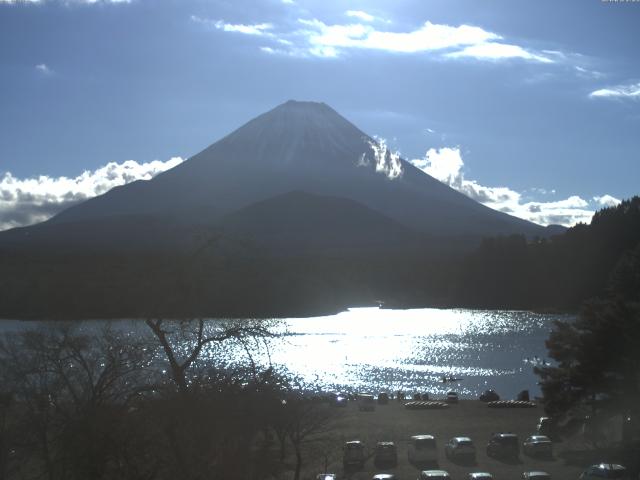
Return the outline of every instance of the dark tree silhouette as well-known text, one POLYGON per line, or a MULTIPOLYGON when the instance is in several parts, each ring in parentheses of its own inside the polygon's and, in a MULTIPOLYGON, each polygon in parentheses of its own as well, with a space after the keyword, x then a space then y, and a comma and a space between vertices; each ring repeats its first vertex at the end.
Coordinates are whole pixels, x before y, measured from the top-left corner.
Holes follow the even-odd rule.
POLYGON ((147 319, 145 322, 161 346, 169 365, 172 378, 181 393, 185 393, 189 391, 190 378, 188 374, 190 369, 198 359, 204 348, 211 344, 221 344, 228 341, 236 341, 243 344, 256 339, 267 339, 273 335, 271 329, 273 322, 261 320, 211 320, 199 319, 176 321, 170 321, 162 319, 147 319))
POLYGON ((621 258, 611 274, 606 297, 586 302, 577 320, 557 322, 547 342, 550 356, 557 362, 556 366, 543 367, 536 370, 542 380, 541 385, 545 400, 545 408, 550 414, 560 416, 588 407, 592 412, 599 410, 606 415, 629 412, 640 413, 640 309, 640 242, 634 249, 626 252, 621 258))
POLYGON ((588 404, 593 411, 598 407, 604 407, 612 412, 625 412, 640 405, 640 350, 640 304, 608 300, 593 300, 585 305, 578 319, 574 322, 557 322, 547 342, 549 354, 558 364, 554 366, 537 368, 542 381, 541 385, 545 400, 545 408, 551 415, 561 415, 588 404))
MULTIPOLYGON (((124 414, 153 376, 146 368, 149 364, 149 358, 141 342, 105 328, 98 336, 88 335, 71 326, 59 326, 49 329, 31 330, 5 335, 0 339, 0 384, 13 400, 2 407, 8 419, 2 434, 8 437, 3 446, 10 444, 12 478, 46 478, 50 480, 65 479, 103 478, 107 471, 122 476, 139 460, 127 456, 128 437, 124 414)), ((8 465, 2 465, 5 472, 9 470, 8 465)))

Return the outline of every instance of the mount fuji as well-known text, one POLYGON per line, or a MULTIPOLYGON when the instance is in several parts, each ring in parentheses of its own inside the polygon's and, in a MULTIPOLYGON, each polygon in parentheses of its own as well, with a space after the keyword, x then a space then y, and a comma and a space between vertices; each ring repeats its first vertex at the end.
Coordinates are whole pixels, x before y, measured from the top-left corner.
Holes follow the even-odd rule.
POLYGON ((0 234, 0 245, 40 246, 101 249, 170 247, 185 243, 184 239, 211 228, 256 237, 271 234, 263 241, 273 246, 275 231, 252 230, 247 211, 254 211, 256 223, 277 222, 282 245, 297 250, 295 240, 311 236, 309 228, 328 241, 332 248, 340 248, 340 239, 344 237, 346 245, 383 248, 386 239, 397 244, 408 238, 470 238, 508 234, 546 236, 546 228, 484 206, 438 181, 391 152, 324 103, 289 101, 252 120, 181 164, 147 181, 138 181, 119 187, 68 209, 42 224, 16 229, 0 234), (286 203, 297 203, 296 216, 288 218, 286 203), (298 234, 303 217, 308 236, 298 234), (341 233, 340 228, 358 224, 358 235, 353 228, 341 233), (341 222, 330 222, 334 214, 341 214, 341 222), (243 221, 234 220, 234 215, 243 215, 243 221), (347 212, 354 216, 350 222, 345 217, 347 212), (249 208, 259 202, 260 208, 249 208))

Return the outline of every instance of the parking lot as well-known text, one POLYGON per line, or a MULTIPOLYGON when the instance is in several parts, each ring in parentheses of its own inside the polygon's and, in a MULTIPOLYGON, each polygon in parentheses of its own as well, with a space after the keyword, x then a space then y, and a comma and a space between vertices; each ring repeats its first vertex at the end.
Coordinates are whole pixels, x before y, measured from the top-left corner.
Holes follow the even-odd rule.
POLYGON ((518 435, 520 443, 533 434, 539 417, 545 416, 541 407, 522 409, 492 409, 480 401, 464 400, 443 410, 407 410, 400 402, 390 401, 388 405, 377 405, 374 411, 359 411, 355 402, 349 402, 349 406, 340 409, 342 413, 331 427, 340 446, 344 441, 357 440, 364 442, 367 459, 362 470, 344 473, 341 457, 337 451, 329 465, 328 471, 338 474, 338 478, 369 479, 376 473, 393 473, 401 480, 417 478, 421 469, 436 468, 448 471, 453 479, 466 479, 468 473, 482 471, 492 473, 495 479, 520 479, 524 471, 539 470, 546 471, 555 479, 577 479, 584 466, 578 464, 568 465, 561 454, 568 448, 585 448, 573 441, 554 444, 554 455, 550 458, 532 458, 520 453, 518 459, 499 459, 488 457, 485 451, 488 440, 493 432, 511 432, 518 435), (407 458, 408 441, 411 435, 430 434, 436 436, 438 459, 437 464, 429 467, 411 464, 407 458), (444 451, 444 444, 453 436, 468 436, 473 440, 477 453, 475 462, 455 462, 446 458, 444 451), (377 441, 394 441, 398 450, 398 464, 394 467, 381 468, 373 464, 373 451, 377 441))

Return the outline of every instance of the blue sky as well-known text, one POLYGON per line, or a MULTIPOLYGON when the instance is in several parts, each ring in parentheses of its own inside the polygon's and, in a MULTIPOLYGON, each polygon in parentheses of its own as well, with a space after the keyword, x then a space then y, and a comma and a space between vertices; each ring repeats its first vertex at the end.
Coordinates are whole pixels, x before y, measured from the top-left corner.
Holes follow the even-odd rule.
POLYGON ((337 1, 269 0, 262 1, 166 0, 97 1, 79 0, 0 0, 0 229, 44 219, 70 201, 77 201, 136 178, 147 178, 188 158, 246 121, 288 99, 324 101, 368 133, 377 136, 425 171, 485 204, 543 224, 588 221, 593 210, 639 193, 640 153, 640 2, 585 0, 490 1, 456 0, 337 1))

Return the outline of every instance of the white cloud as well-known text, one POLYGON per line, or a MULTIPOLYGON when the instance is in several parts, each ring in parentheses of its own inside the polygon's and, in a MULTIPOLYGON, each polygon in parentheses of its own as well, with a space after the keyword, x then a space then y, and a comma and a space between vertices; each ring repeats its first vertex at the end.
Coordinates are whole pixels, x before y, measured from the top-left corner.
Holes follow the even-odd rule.
POLYGON ((183 158, 175 157, 163 162, 158 160, 142 163, 131 160, 120 163, 112 162, 93 171, 86 171, 75 178, 42 176, 23 179, 17 178, 8 172, 0 177, 0 230, 37 223, 45 220, 73 204, 104 193, 116 186, 123 185, 138 180, 148 180, 160 173, 174 167, 183 162, 183 158))
MULTIPOLYGON (((589 223, 594 213, 594 208, 615 205, 621 201, 608 195, 593 198, 594 203, 593 208, 589 202, 576 195, 557 201, 547 201, 543 202, 527 200, 522 194, 506 186, 500 187, 484 186, 474 180, 468 180, 464 177, 463 170, 464 164, 459 147, 451 148, 446 147, 438 149, 430 148, 423 159, 410 160, 413 165, 426 173, 475 200, 491 208, 543 225, 558 224, 566 226, 570 226, 580 222, 589 223)), ((544 194, 555 193, 553 190, 535 189, 539 193, 544 192, 544 194)))
POLYGON ((191 20, 197 23, 213 27, 216 29, 226 32, 239 33, 250 35, 260 36, 269 34, 268 30, 272 29, 273 25, 269 23, 251 24, 237 24, 227 23, 222 20, 214 20, 201 17, 195 15, 191 15, 191 20))
POLYGON ((46 64, 43 63, 35 65, 35 69, 40 72, 46 75, 52 74, 53 72, 46 64))
POLYGON ((399 152, 395 152, 388 148, 387 144, 385 139, 377 138, 373 141, 369 141, 371 152, 363 153, 356 163, 358 167, 369 167, 373 161, 376 173, 384 174, 388 179, 393 180, 403 175, 402 163, 399 152))
POLYGON ((477 60, 488 60, 497 61, 507 59, 512 59, 516 58, 543 63, 554 63, 554 60, 544 55, 533 53, 519 46, 493 42, 488 42, 469 46, 459 51, 449 53, 444 56, 450 58, 459 58, 466 57, 473 58, 477 60))
POLYGON ((608 98, 631 99, 640 99, 640 81, 639 83, 626 85, 620 85, 601 89, 591 92, 589 96, 592 98, 608 98))
POLYGON ((274 25, 267 23, 249 25, 226 23, 220 20, 210 20, 192 16, 192 20, 202 23, 208 23, 223 31, 266 36, 285 47, 278 48, 267 45, 261 50, 268 54, 278 53, 302 57, 317 57, 334 58, 349 50, 371 50, 405 54, 429 53, 452 59, 472 58, 485 61, 502 61, 513 59, 542 63, 556 63, 552 56, 532 51, 520 46, 501 42, 504 38, 496 33, 485 30, 481 27, 463 24, 456 26, 426 22, 417 28, 406 31, 388 31, 379 29, 370 23, 381 19, 361 10, 349 10, 344 13, 354 21, 350 23, 338 24, 328 24, 316 18, 309 19, 299 18, 297 22, 302 28, 291 28, 287 31, 280 29, 274 33, 274 25))
POLYGON ((347 16, 357 18, 363 21, 370 22, 375 21, 376 17, 363 11, 357 10, 349 10, 345 12, 346 17, 347 16))
POLYGON ((577 73, 577 77, 588 79, 599 79, 605 76, 602 72, 585 68, 575 64, 574 68, 577 73))
POLYGON ((273 25, 269 23, 253 24, 229 24, 222 21, 216 21, 214 24, 215 28, 222 30, 226 32, 234 32, 246 34, 251 35, 264 35, 266 30, 272 29, 273 25))
POLYGON ((604 207, 613 207, 619 205, 621 202, 621 200, 610 195, 604 195, 602 196, 597 196, 593 197, 593 199, 599 206, 604 207))
POLYGON ((449 185, 455 183, 456 179, 461 173, 463 162, 458 148, 443 148, 438 150, 430 149, 427 153, 424 159, 416 159, 411 161, 412 164, 431 176, 449 185))
POLYGON ((435 51, 480 43, 500 38, 495 34, 474 26, 462 25, 456 27, 425 22, 420 28, 407 32, 398 32, 380 31, 369 25, 358 23, 343 25, 328 25, 321 21, 316 19, 311 20, 299 19, 299 22, 307 28, 299 32, 311 46, 309 53, 322 56, 322 52, 328 49, 333 53, 329 56, 335 56, 339 49, 358 48, 403 53, 413 53, 435 51))
POLYGON ((402 176, 403 172, 400 156, 398 153, 393 151, 388 148, 386 142, 382 139, 377 139, 369 144, 373 151, 375 160, 375 168, 377 173, 382 173, 392 180, 402 176))

